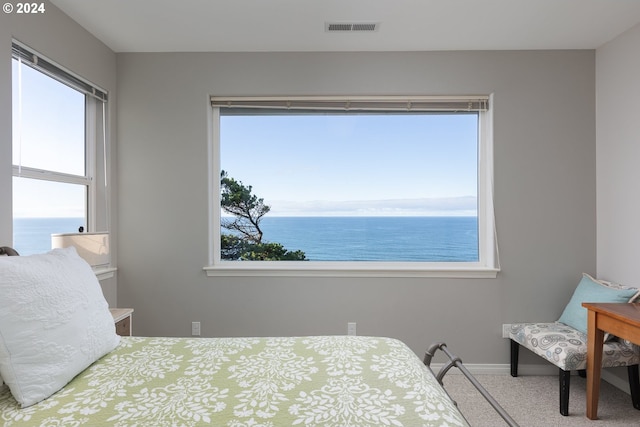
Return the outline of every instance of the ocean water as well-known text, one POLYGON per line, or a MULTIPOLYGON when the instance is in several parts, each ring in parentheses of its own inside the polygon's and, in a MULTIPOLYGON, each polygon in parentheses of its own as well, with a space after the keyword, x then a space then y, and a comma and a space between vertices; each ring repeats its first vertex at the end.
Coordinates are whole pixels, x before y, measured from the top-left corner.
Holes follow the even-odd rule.
MULTIPOLYGON (((478 260, 478 225, 476 217, 264 217, 261 223, 264 241, 281 243, 287 250, 301 250, 305 252, 307 259, 317 261, 418 261, 441 262, 473 262, 478 260)), ((83 218, 20 218, 14 220, 14 247, 22 255, 46 252, 51 248, 50 235, 56 233, 77 232, 79 226, 84 226, 83 218)))
POLYGON ((14 238, 13 247, 22 255, 28 255, 45 252, 51 250, 51 234, 78 232, 79 226, 86 227, 84 218, 15 218, 13 223, 14 229, 14 238))
POLYGON ((320 261, 412 261, 447 262, 471 262, 478 261, 478 223, 476 217, 264 217, 261 223, 264 241, 281 243, 287 250, 301 250, 305 252, 307 259, 320 261))

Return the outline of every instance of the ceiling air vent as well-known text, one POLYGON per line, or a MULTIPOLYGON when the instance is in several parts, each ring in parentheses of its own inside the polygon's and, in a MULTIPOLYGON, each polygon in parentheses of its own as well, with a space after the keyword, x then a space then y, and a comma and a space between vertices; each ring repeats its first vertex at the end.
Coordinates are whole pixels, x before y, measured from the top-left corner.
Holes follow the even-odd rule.
POLYGON ((326 22, 325 25, 325 32, 373 32, 377 31, 379 27, 379 23, 375 22, 334 22, 326 22))

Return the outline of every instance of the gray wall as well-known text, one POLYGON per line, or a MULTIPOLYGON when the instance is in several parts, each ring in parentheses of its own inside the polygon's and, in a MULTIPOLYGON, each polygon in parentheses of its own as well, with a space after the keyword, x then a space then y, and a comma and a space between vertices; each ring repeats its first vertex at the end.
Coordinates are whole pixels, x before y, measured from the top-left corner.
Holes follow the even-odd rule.
MULTIPOLYGON (((116 56, 112 51, 54 6, 47 2, 45 14, 24 15, 0 13, 0 245, 12 245, 12 164, 11 148, 12 144, 11 71, 11 44, 13 38, 27 45, 65 68, 108 91, 111 99, 108 114, 110 124, 107 131, 111 136, 115 135, 116 75, 116 56)), ((116 278, 101 281, 106 297, 110 304, 115 305, 117 297, 116 290, 116 278)), ((112 187, 118 179, 114 175, 116 148, 112 137, 107 147, 107 151, 112 158, 111 169, 112 187)), ((102 228, 106 221, 104 211, 101 205, 99 214, 102 228)), ((117 218, 111 215, 112 231, 116 230, 117 218)), ((98 203, 104 205, 104 197, 98 197, 98 203)), ((115 206, 115 198, 111 206, 115 206)), ((113 239, 118 240, 114 233, 113 239)), ((97 164, 102 164, 99 158, 97 164)))
POLYGON ((433 340, 444 340, 469 363, 508 363, 508 343, 501 338, 501 324, 522 321, 551 321, 558 318, 583 272, 596 273, 595 51, 535 51, 527 52, 329 53, 213 53, 117 54, 118 101, 118 226, 118 305, 134 307, 134 333, 142 335, 188 336, 191 321, 201 321, 203 336, 343 334, 349 321, 357 321, 359 334, 392 336, 403 340, 419 353, 433 340), (496 279, 282 278, 208 278, 202 270, 208 260, 207 105, 208 95, 483 94, 494 93, 495 204, 502 270, 496 279))
POLYGON ((640 46, 640 24, 597 51, 597 92, 598 96, 597 109, 597 212, 598 216, 597 233, 598 240, 597 251, 597 273, 606 278, 631 285, 640 286, 640 274, 638 270, 638 256, 640 252, 640 201, 638 189, 640 185, 640 130, 637 125, 640 115, 640 106, 637 101, 640 97, 640 58, 638 46, 640 46))
MULTIPOLYGON (((597 138, 596 142, 597 164, 597 270, 599 277, 630 285, 640 287, 640 275, 638 271, 638 255, 640 251, 640 200, 638 191, 640 180, 640 133, 638 126, 640 107, 636 101, 640 96, 640 58, 638 47, 640 43, 640 24, 598 49, 596 55, 597 117, 597 138)), ((618 367, 615 372, 626 389, 626 370, 618 367)))

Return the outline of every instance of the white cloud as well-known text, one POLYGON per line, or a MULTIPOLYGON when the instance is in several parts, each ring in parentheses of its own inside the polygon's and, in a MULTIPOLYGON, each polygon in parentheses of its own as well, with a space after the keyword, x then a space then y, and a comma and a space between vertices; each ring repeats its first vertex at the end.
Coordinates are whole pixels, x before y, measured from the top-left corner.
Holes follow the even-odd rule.
POLYGON ((302 202, 286 201, 265 201, 271 207, 270 216, 473 216, 477 215, 477 199, 473 196, 464 196, 460 197, 403 199, 371 200, 343 201, 306 201, 302 202))

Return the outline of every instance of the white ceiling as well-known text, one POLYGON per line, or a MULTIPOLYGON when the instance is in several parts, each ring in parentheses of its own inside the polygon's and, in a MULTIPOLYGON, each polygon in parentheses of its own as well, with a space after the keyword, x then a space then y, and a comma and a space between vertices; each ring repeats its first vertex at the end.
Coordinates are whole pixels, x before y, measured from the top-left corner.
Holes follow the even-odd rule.
POLYGON ((541 49, 595 49, 640 22, 640 0, 50 0, 54 4, 116 52, 221 51, 233 52, 306 51, 399 51, 541 49), (378 22, 379 30, 368 33, 325 33, 325 22, 378 22))

